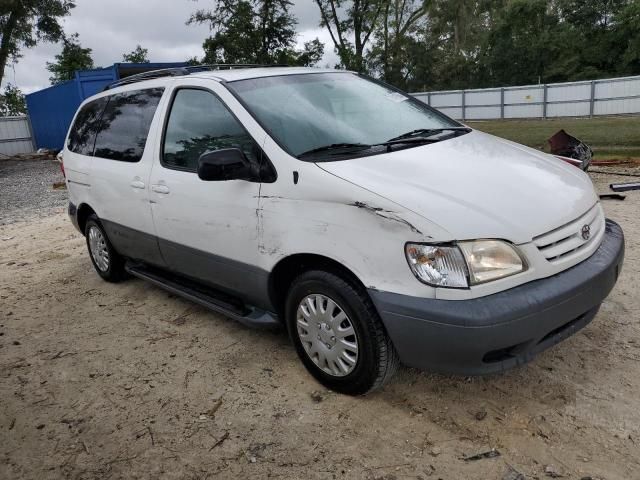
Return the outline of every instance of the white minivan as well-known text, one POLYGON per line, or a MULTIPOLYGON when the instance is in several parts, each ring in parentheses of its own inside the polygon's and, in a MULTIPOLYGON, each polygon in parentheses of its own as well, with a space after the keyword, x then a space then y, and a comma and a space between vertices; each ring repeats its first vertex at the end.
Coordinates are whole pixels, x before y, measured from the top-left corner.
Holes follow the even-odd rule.
POLYGON ((363 394, 384 384, 400 363, 433 371, 469 375, 498 372, 525 362, 589 324, 615 283, 623 263, 624 241, 620 226, 606 218, 589 177, 581 170, 541 152, 468 128, 395 88, 353 72, 304 68, 224 68, 212 66, 155 71, 125 79, 83 102, 75 117, 62 154, 70 198, 69 215, 86 239, 91 259, 100 277, 114 282, 133 275, 257 328, 284 324, 305 367, 325 386, 347 394, 363 394))

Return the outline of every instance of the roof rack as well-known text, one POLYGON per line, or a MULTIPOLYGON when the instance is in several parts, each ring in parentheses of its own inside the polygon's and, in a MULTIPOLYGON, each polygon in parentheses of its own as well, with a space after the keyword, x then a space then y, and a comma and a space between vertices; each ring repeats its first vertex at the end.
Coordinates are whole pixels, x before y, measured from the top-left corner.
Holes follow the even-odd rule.
POLYGON ((182 76, 204 71, 227 70, 234 69, 253 68, 285 67, 289 65, 277 64, 208 64, 204 65, 197 65, 153 70, 129 76, 120 80, 111 83, 104 88, 105 91, 116 87, 130 84, 152 79, 173 76, 182 76))

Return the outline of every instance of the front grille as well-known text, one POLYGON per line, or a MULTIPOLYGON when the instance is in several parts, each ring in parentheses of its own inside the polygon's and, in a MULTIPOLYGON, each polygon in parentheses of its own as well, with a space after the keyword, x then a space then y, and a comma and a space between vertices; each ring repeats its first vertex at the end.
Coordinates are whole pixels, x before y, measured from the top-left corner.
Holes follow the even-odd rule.
POLYGON ((565 257, 571 254, 576 253, 588 247, 597 238, 605 226, 605 220, 603 211, 599 203, 582 216, 575 220, 544 234, 534 237, 533 242, 546 259, 552 263, 556 262, 565 257), (585 241, 582 230, 585 225, 589 225, 589 238, 585 241))

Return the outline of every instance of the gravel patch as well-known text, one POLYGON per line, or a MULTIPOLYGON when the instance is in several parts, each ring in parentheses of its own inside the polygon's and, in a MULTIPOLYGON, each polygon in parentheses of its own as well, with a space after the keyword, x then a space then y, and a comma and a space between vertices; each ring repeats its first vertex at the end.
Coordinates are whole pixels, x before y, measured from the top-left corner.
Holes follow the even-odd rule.
POLYGON ((51 160, 22 160, 11 159, 7 160, 0 160, 0 225, 6 225, 36 217, 45 217, 57 212, 66 207, 68 198, 66 189, 54 190, 52 184, 64 181, 58 162, 51 160))

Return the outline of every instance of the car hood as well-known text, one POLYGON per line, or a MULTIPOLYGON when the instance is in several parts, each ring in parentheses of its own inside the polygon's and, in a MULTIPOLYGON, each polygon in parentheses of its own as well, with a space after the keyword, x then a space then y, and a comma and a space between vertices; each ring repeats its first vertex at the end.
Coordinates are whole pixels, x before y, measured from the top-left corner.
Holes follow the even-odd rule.
POLYGON ((529 242, 534 237, 570 222, 590 209, 598 200, 589 176, 577 168, 536 150, 477 131, 440 142, 383 154, 348 160, 318 163, 319 168, 392 201, 434 223, 450 233, 455 240, 479 238, 502 238, 518 244, 529 242))

